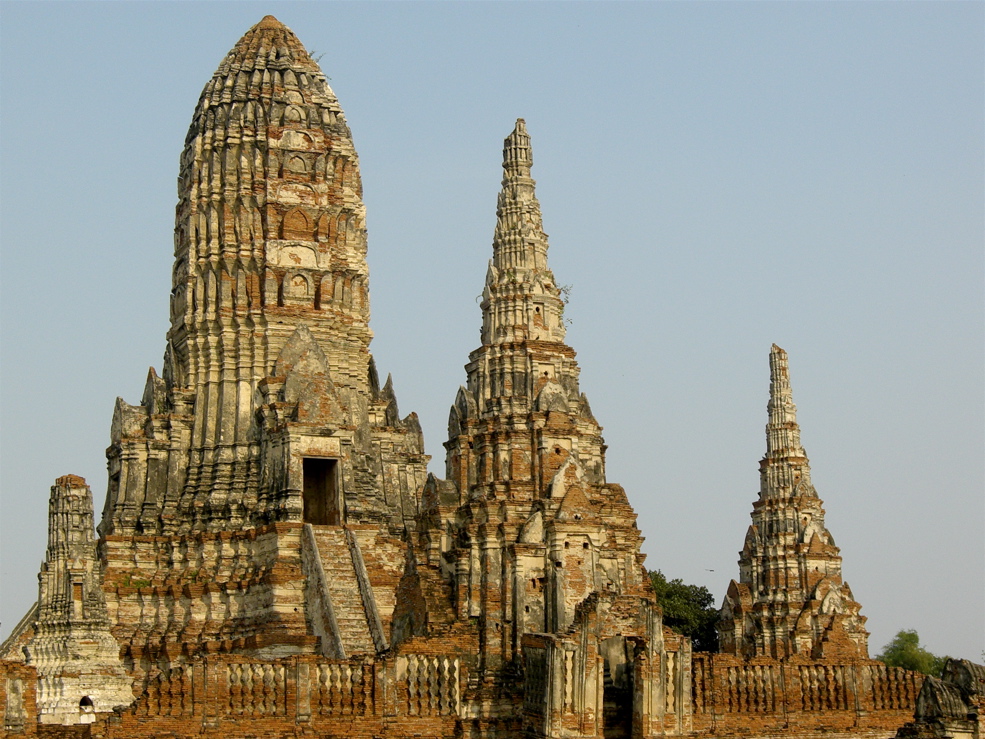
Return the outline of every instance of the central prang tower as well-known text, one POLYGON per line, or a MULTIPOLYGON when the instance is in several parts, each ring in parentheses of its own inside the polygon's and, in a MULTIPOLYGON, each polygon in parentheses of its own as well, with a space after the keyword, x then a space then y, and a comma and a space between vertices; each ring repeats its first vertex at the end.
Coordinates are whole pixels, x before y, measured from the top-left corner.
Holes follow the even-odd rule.
POLYGON ((404 538, 413 529, 428 462, 416 414, 400 419, 390 380, 381 389, 370 351, 367 244, 358 160, 343 112, 324 75, 291 30, 269 15, 238 40, 202 92, 182 151, 178 187, 170 327, 161 377, 151 368, 140 405, 117 400, 108 455, 109 485, 100 530, 110 609, 120 616, 113 632, 137 674, 216 651, 271 656, 317 652, 334 658, 384 651, 404 538), (212 605, 206 609, 187 609, 183 589, 203 590, 212 605), (363 573, 376 554, 398 552, 374 570, 375 582, 363 573))
POLYGON ((416 418, 397 419, 391 384, 380 390, 370 352, 367 244, 358 160, 343 112, 323 73, 293 33, 270 15, 245 34, 222 62, 199 99, 180 160, 170 327, 161 378, 152 369, 140 406, 117 403, 110 453, 110 485, 101 534, 165 534, 228 529, 286 520, 385 522, 395 534, 401 532, 416 513, 410 490, 424 482, 423 444, 416 418), (405 468, 411 484, 383 493, 383 467, 405 468), (317 487, 329 497, 319 510, 305 510, 304 489, 313 500, 317 487))

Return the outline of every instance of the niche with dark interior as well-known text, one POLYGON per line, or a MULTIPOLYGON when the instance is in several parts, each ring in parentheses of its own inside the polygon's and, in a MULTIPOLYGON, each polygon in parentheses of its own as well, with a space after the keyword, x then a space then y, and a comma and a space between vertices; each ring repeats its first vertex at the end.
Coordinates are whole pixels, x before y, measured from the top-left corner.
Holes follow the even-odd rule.
POLYGON ((337 478, 337 460, 322 458, 304 458, 302 462, 303 472, 303 522, 315 525, 341 525, 341 517, 337 478))

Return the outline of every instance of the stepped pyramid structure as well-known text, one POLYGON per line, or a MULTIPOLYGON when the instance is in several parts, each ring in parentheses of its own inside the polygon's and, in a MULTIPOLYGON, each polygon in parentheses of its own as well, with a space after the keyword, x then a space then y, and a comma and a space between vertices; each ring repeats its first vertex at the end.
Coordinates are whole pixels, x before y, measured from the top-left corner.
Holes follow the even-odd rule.
POLYGON ((795 654, 817 657, 868 658, 866 620, 843 577, 840 552, 825 524, 822 503, 812 483, 809 462, 800 440, 800 430, 792 397, 787 352, 774 344, 770 356, 770 397, 768 405, 767 451, 760 463, 761 486, 739 561, 740 579, 731 583, 724 601, 720 626, 721 651, 746 656, 788 657, 795 654))
POLYGON ((522 118, 505 141, 496 228, 481 301, 482 333, 449 413, 445 479, 429 474, 418 417, 399 414, 392 378, 381 385, 371 353, 366 233, 358 161, 342 110, 321 71, 289 28, 268 15, 236 44, 203 91, 181 154, 169 331, 161 373, 151 369, 139 405, 117 400, 107 454, 109 479, 101 521, 94 532, 91 494, 83 479, 65 475, 52 490, 48 555, 40 575, 39 601, 0 648, 0 721, 7 736, 126 738, 203 736, 216 738, 537 737, 592 739, 695 735, 797 737, 886 736, 906 721, 920 685, 917 676, 866 659, 863 627, 810 481, 786 381, 786 356, 774 349, 769 446, 755 522, 724 612, 724 654, 693 653, 689 639, 666 628, 639 550, 643 539, 624 489, 606 480, 602 431, 579 384, 575 351, 565 343, 564 296, 548 265, 548 242, 535 192, 530 138, 522 118))

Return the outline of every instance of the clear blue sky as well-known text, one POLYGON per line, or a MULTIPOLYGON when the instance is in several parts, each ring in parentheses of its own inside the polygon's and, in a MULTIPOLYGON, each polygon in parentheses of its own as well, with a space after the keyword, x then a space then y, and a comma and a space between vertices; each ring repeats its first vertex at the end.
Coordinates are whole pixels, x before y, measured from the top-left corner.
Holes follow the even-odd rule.
POLYGON ((535 171, 557 281, 572 285, 569 342, 579 353, 583 385, 608 442, 608 479, 624 485, 639 515, 649 566, 710 588, 719 601, 732 577, 758 487, 771 342, 788 349, 804 441, 849 581, 867 616, 873 654, 901 628, 916 628, 931 651, 981 660, 985 644, 985 269, 983 247, 985 212, 985 3, 960 3, 85 3, 3 2, 0 6, 0 331, 0 535, 0 635, 6 635, 36 596, 36 573, 44 556, 48 490, 56 476, 81 473, 92 485, 99 515, 106 490, 104 451, 115 397, 138 403, 148 365, 159 367, 167 328, 177 160, 199 92, 235 41, 267 12, 277 14, 318 57, 346 112, 361 160, 368 215, 375 357, 382 375, 392 371, 402 413, 419 412, 434 470, 441 472, 447 413, 480 330, 478 296, 490 254, 503 139, 523 116, 534 139, 535 171))

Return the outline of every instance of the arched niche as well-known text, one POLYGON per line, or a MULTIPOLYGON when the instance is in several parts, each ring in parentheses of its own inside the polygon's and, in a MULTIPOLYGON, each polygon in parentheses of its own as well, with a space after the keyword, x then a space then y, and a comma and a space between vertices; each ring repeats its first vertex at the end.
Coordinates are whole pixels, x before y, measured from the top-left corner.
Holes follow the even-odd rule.
POLYGON ((319 241, 325 241, 329 238, 330 226, 330 220, 327 213, 323 213, 318 219, 316 231, 316 239, 319 241))
POLYGON ((302 156, 298 155, 293 155, 288 157, 284 167, 285 172, 290 172, 296 174, 303 174, 307 173, 307 164, 302 156))
POLYGON ((285 125, 293 123, 306 123, 306 115, 302 108, 296 105, 290 105, 285 109, 283 120, 285 125))
POLYGON ((299 208, 294 208, 286 213, 282 221, 281 230, 281 239, 288 239, 310 240, 312 235, 312 227, 310 219, 304 211, 299 208))
POLYGON ((290 130, 284 132, 280 142, 281 149, 302 150, 308 150, 312 148, 313 144, 313 139, 307 134, 302 132, 290 130))
POLYGON ((307 276, 300 273, 290 273, 285 280, 284 287, 285 296, 294 299, 303 299, 308 297, 311 293, 311 287, 307 276))

